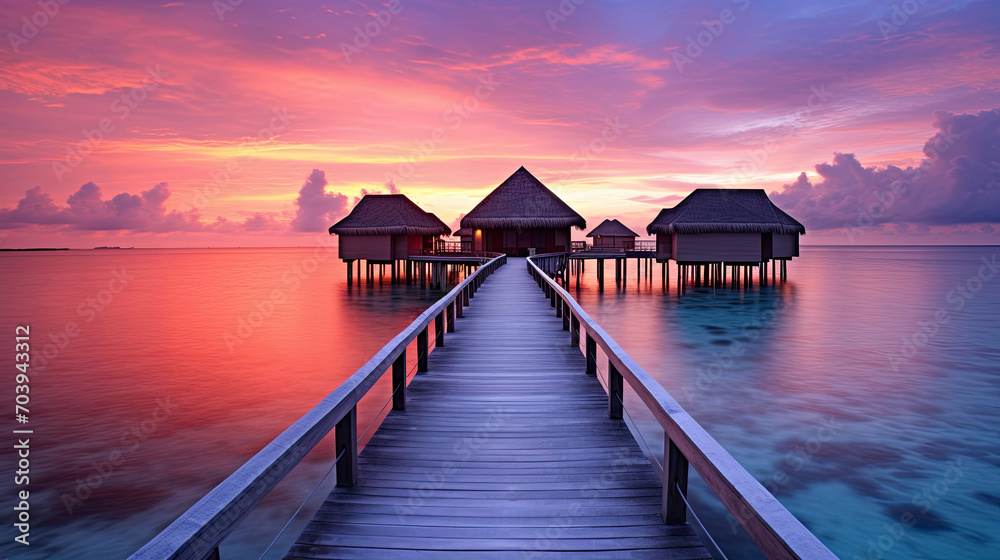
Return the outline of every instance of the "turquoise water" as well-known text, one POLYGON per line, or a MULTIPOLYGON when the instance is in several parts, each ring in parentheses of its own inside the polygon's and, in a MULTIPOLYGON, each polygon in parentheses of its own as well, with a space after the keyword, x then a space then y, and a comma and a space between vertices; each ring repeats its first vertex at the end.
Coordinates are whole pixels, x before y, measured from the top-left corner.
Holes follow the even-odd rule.
MULTIPOLYGON (((596 291, 592 263, 577 294, 583 304, 728 450, 841 558, 868 558, 870 547, 884 558, 1000 558, 1000 276, 973 281, 999 248, 804 248, 785 285, 741 291, 689 290, 679 299, 674 284, 665 294, 656 268, 653 280, 637 278, 633 261, 625 291, 614 290, 613 272, 605 293, 596 291), (907 514, 914 515, 912 526, 895 525, 907 514)), ((31 324, 36 364, 32 379, 32 546, 19 549, 8 521, 0 555, 20 559, 126 558, 321 399, 440 295, 435 291, 383 282, 347 289, 343 264, 311 249, 227 249, 223 250, 71 251, 56 253, 0 253, 0 270, 5 296, 0 325, 12 333, 16 324, 31 324), (125 457, 109 473, 106 464, 116 450, 125 457), (62 337, 71 321, 78 334, 62 337)), ((223 546, 223 558, 257 558, 333 460, 331 441, 322 444, 223 546)), ((691 483, 699 514, 733 559, 755 557, 709 492, 691 483)), ((369 424, 389 395, 382 382, 359 408, 359 431, 369 424)), ((655 451, 661 437, 633 397, 627 408, 655 451)), ((3 477, 0 498, 11 509, 14 491, 9 477, 3 477)), ((13 345, 4 345, 0 361, 13 364, 13 345)), ((14 454, 2 454, 4 472, 14 471, 14 454)))
MULTIPOLYGON (((592 262, 580 286, 569 289, 600 324, 775 496, 841 558, 1000 558, 1000 273, 996 271, 998 247, 804 247, 802 256, 790 265, 788 283, 743 291, 692 289, 677 297, 675 267, 668 293, 664 293, 657 264, 652 279, 637 274, 633 260, 624 290, 615 289, 612 269, 604 293, 597 291, 592 262)), ((731 558, 755 557, 708 489, 693 484, 700 515, 731 558)), ((662 453, 662 433, 633 396, 628 408, 654 453, 662 453)))

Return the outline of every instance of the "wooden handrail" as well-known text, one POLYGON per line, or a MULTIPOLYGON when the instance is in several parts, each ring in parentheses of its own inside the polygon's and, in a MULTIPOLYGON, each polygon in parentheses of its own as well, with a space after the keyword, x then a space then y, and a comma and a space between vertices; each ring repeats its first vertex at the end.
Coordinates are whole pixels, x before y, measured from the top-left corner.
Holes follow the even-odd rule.
MULTIPOLYGON (((572 344, 579 345, 579 325, 583 325, 586 332, 588 374, 596 365, 596 346, 600 346, 609 360, 609 370, 626 381, 652 413, 665 432, 663 469, 664 476, 663 515, 666 522, 684 522, 683 502, 674 494, 678 486, 686 490, 687 466, 692 465, 733 516, 737 519, 764 554, 771 559, 836 560, 836 556, 788 511, 710 435, 686 412, 668 392, 625 352, 613 338, 589 316, 572 296, 544 272, 536 261, 548 270, 559 269, 551 261, 565 258, 567 253, 536 255, 527 259, 528 271, 550 297, 557 298, 556 307, 565 306, 565 312, 572 313, 572 344)), ((618 411, 614 391, 609 394, 609 411, 613 418, 618 411)), ((617 379, 608 381, 611 387, 617 379)))
MULTIPOLYGON (((388 369, 395 369, 394 385, 402 384, 405 391, 405 379, 400 383, 398 358, 404 356, 407 345, 419 336, 424 342, 422 361, 426 363, 427 330, 432 322, 439 322, 445 317, 450 306, 468 305, 469 299, 485 278, 506 262, 506 255, 493 254, 493 258, 456 286, 450 292, 433 304, 329 395, 218 485, 139 550, 130 556, 129 560, 203 560, 217 554, 217 547, 253 509, 315 445, 336 427, 338 456, 343 445, 345 453, 337 464, 338 484, 352 485, 357 475, 357 444, 354 426, 357 404, 388 369)), ((405 396, 394 396, 394 407, 405 406, 405 396)))

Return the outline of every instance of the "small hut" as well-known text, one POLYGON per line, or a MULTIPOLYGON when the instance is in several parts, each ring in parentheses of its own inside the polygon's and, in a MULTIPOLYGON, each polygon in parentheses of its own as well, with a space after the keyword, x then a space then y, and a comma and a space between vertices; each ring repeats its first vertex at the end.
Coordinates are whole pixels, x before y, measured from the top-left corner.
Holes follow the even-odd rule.
POLYGON ((647 233, 657 235, 657 260, 673 259, 680 264, 734 263, 754 264, 765 263, 773 259, 786 260, 799 255, 799 235, 806 233, 804 226, 773 204, 763 189, 697 189, 673 208, 663 209, 646 229, 647 233))
POLYGON ((460 239, 461 249, 464 252, 469 252, 473 251, 473 242, 474 230, 470 228, 461 228, 452 234, 460 239))
POLYGON ((635 245, 635 240, 638 235, 616 219, 606 219, 585 236, 593 238, 592 247, 598 248, 612 249, 630 251, 634 249, 635 245))
POLYGON ((399 260, 407 260, 410 255, 420 254, 424 251, 433 249, 434 241, 438 236, 451 234, 450 228, 433 214, 424 211, 404 195, 400 194, 366 195, 359 201, 350 214, 329 228, 329 233, 339 235, 339 257, 348 262, 359 259, 364 259, 370 262, 389 262, 399 260))
POLYGON ((566 252, 570 250, 570 230, 573 225, 581 229, 586 227, 586 220, 571 208, 522 166, 490 193, 461 220, 461 229, 472 229, 472 250, 477 251, 501 252, 511 256, 527 256, 532 249, 537 253, 566 252))

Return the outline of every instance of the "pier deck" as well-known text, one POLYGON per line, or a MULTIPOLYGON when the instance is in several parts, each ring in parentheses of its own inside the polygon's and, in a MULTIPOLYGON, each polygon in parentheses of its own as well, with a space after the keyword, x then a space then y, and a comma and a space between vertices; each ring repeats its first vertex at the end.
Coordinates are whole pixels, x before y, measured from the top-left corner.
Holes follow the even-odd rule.
POLYGON ((688 525, 664 525, 661 516, 662 484, 621 419, 609 419, 607 396, 596 379, 585 374, 585 357, 571 345, 548 300, 525 270, 523 259, 513 259, 485 282, 445 343, 429 356, 429 372, 417 374, 406 390, 406 410, 392 410, 359 456, 359 482, 353 487, 335 488, 285 558, 554 558, 711 558, 688 525))

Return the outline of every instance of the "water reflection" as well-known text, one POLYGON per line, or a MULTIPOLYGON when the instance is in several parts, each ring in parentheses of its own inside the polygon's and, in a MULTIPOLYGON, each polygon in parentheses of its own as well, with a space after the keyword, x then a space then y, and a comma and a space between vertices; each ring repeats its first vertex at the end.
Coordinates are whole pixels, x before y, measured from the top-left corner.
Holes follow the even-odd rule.
MULTIPOLYGON (((665 294, 656 269, 653 281, 631 286, 623 296, 611 281, 600 294, 590 268, 576 294, 588 312, 767 488, 841 557, 866 556, 870 540, 892 546, 874 551, 884 558, 992 557, 999 531, 995 482, 1000 476, 1000 314, 1000 283, 970 281, 997 248, 811 248, 789 266, 789 282, 742 291, 690 288, 678 298, 675 283, 665 294), (956 289, 967 284, 981 288, 959 308, 956 289), (900 538, 895 536, 901 517, 910 522, 900 538)), ((695 500, 710 513, 704 516, 740 558, 752 552, 738 540, 711 493, 692 485, 695 500)), ((626 402, 651 447, 661 453, 657 426, 634 396, 626 402)))

